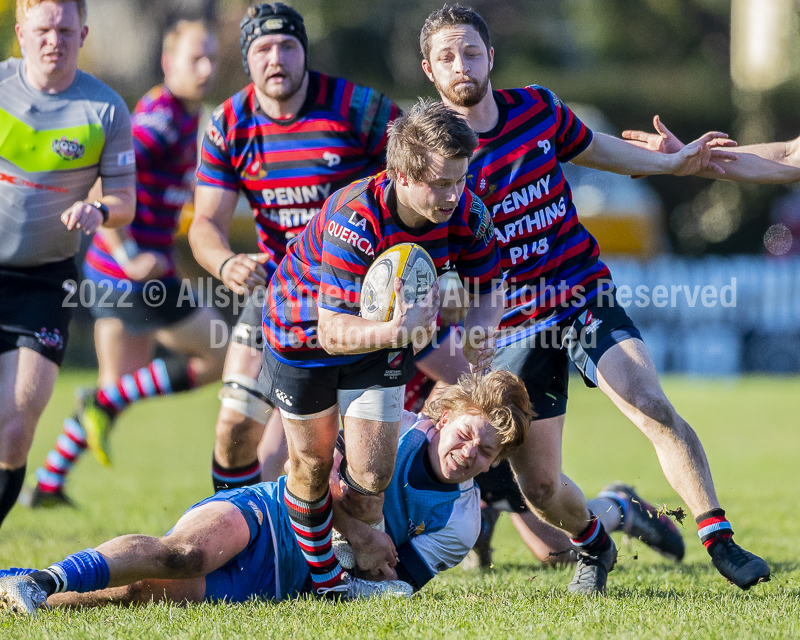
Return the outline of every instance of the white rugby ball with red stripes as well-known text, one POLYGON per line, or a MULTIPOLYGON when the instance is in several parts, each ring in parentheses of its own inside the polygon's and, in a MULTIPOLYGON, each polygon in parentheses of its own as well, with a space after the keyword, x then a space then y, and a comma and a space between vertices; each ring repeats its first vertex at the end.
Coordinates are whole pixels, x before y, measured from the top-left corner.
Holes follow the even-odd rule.
POLYGON ((426 297, 437 277, 435 265, 429 254, 419 245, 412 243, 402 243, 391 247, 379 255, 369 268, 363 280, 360 298, 361 317, 375 321, 389 321, 393 316, 395 305, 394 279, 399 276, 403 283, 404 299, 408 302, 419 302, 426 297))

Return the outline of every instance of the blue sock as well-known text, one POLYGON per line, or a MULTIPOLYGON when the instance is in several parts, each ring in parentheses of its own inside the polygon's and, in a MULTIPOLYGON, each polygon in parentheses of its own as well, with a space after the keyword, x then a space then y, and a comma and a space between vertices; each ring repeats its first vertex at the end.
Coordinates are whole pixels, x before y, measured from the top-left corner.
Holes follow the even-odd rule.
POLYGON ((100 590, 108 586, 110 579, 110 570, 104 558, 92 547, 68 556, 65 560, 53 564, 45 570, 53 576, 56 582, 56 592, 75 592, 82 593, 100 590))
POLYGON ((8 569, 0 570, 0 578, 16 576, 22 576, 34 573, 37 569, 27 568, 18 568, 12 567, 8 569))

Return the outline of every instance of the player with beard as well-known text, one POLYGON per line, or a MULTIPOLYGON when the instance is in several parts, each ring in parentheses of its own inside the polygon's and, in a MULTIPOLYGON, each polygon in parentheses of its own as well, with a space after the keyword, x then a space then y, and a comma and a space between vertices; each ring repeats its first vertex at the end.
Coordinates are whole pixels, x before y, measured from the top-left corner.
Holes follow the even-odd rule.
MULTIPOLYGON (((297 236, 333 192, 351 182, 379 171, 385 162, 386 127, 400 112, 384 94, 307 68, 308 41, 302 16, 294 9, 280 2, 251 7, 240 24, 243 66, 253 82, 214 111, 203 142, 195 199, 195 218, 188 234, 197 261, 237 294, 252 293, 234 329, 225 364, 211 479, 216 490, 244 486, 261 480, 257 450, 272 408, 256 384, 262 361, 261 311, 264 287, 285 253, 288 241, 297 236), (240 193, 244 193, 254 213, 261 254, 236 254, 229 248, 228 231, 240 193)), ((279 414, 272 414, 269 433, 277 436, 274 446, 279 447, 283 438, 279 414)))
POLYGON ((78 54, 88 34, 86 0, 16 0, 16 35, 24 57, 0 61, 0 214, 0 429, 0 525, 14 504, 24 481, 27 457, 39 419, 52 394, 68 338, 68 327, 75 300, 77 273, 73 258, 79 250, 82 232, 90 236, 101 227, 111 228, 128 224, 133 219, 135 198, 135 165, 129 112, 122 98, 103 83, 78 69, 78 54), (103 196, 90 200, 90 191, 99 177, 103 196))
POLYGON ((525 446, 510 459, 523 492, 541 517, 568 532, 580 558, 569 590, 582 593, 602 593, 617 557, 614 544, 574 483, 561 472, 562 432, 567 401, 568 363, 573 361, 588 386, 598 386, 651 441, 666 477, 697 519, 699 534, 716 567, 724 577, 743 589, 770 578, 769 565, 733 542, 731 526, 719 504, 705 453, 696 434, 666 398, 641 335, 616 299, 609 270, 599 258, 599 245, 580 223, 559 163, 568 162, 623 174, 651 175, 656 174, 690 175, 705 170, 724 172, 712 159, 712 143, 724 134, 710 133, 672 155, 654 153, 608 135, 593 134, 553 93, 539 85, 493 92, 489 76, 495 58, 487 26, 477 12, 459 5, 447 5, 428 16, 420 36, 423 70, 436 87, 444 102, 462 114, 479 135, 479 146, 469 165, 468 184, 490 209, 502 255, 503 268, 509 287, 495 365, 517 373, 526 382, 536 413, 525 446))

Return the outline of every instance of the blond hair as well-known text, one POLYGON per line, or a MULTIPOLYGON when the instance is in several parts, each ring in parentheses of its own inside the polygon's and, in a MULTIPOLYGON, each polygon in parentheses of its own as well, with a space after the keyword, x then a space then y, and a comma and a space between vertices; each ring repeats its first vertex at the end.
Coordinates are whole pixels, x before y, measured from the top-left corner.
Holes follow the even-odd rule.
POLYGON ((175 49, 180 38, 189 31, 196 29, 206 34, 212 33, 207 24, 204 20, 194 20, 182 19, 178 21, 167 30, 162 41, 162 53, 167 54, 171 54, 175 49))
POLYGON ((452 109, 439 102, 428 99, 419 99, 409 112, 393 121, 389 128, 386 159, 387 173, 392 180, 396 179, 398 171, 417 183, 421 181, 427 169, 427 152, 435 152, 446 158, 470 158, 478 146, 478 139, 465 119, 452 109))
POLYGON ((527 428, 533 418, 533 413, 528 393, 521 379, 508 371, 496 370, 480 377, 465 375, 454 385, 447 387, 439 397, 428 402, 423 411, 434 423, 438 422, 446 410, 454 417, 466 413, 473 413, 485 416, 496 432, 500 440, 501 448, 497 459, 505 458, 515 449, 523 444, 527 428))
MULTIPOLYGON (((17 0, 16 7, 16 19, 17 23, 21 24, 25 22, 27 16, 31 9, 47 0, 17 0)), ((81 25, 85 25, 87 17, 87 0, 49 0, 59 4, 64 4, 68 2, 74 2, 77 6, 81 25)))

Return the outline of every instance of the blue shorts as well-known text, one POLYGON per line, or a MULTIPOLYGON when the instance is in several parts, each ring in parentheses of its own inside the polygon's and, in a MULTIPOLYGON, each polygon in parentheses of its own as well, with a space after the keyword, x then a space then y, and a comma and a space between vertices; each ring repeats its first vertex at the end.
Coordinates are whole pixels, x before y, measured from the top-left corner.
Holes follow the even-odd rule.
POLYGON ((206 575, 206 586, 205 597, 207 601, 243 602, 253 599, 277 600, 276 587, 276 544, 272 534, 268 513, 269 509, 261 493, 255 491, 249 486, 220 492, 194 505, 188 511, 212 502, 227 502, 236 506, 245 518, 250 530, 250 541, 246 548, 222 567, 206 575))

